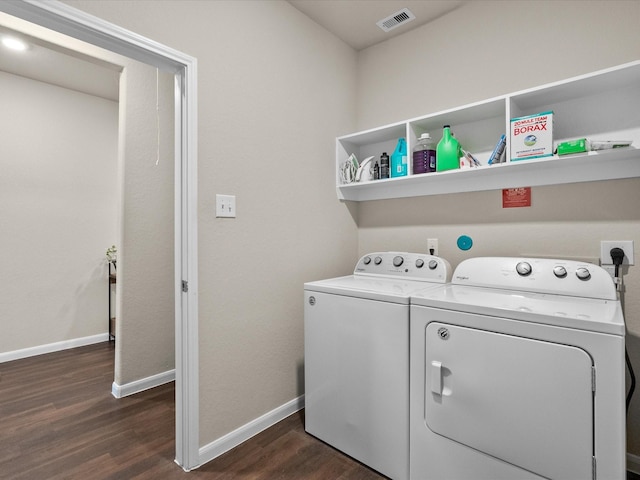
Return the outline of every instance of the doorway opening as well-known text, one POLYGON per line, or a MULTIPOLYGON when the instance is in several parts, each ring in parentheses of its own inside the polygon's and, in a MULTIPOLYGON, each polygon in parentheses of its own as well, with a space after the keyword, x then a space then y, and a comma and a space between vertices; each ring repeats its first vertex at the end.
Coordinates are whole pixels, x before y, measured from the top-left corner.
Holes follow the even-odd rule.
POLYGON ((176 463, 187 471, 199 466, 198 397, 197 235, 197 84, 196 80, 197 60, 187 55, 58 2, 42 2, 12 1, 0 3, 0 11, 51 30, 105 49, 170 73, 174 76, 175 120, 174 206, 175 218, 174 246, 175 340, 176 417, 176 463))

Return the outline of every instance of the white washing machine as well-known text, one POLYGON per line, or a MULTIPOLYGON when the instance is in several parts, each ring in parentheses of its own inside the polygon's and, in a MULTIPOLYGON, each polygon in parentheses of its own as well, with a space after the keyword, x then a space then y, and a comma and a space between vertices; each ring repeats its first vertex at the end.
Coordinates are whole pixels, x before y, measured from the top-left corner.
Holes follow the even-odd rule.
POLYGON ((607 480, 625 479, 625 325, 612 279, 605 270, 592 264, 561 260, 504 258, 474 258, 462 262, 455 270, 451 284, 411 297, 410 478, 417 480, 516 480, 520 479, 607 480))
POLYGON ((449 281, 451 274, 450 264, 439 257, 412 253, 383 252, 365 255, 358 261, 353 275, 304 284, 305 364, 305 429, 309 433, 392 479, 402 480, 409 478, 409 298, 412 293, 439 286, 449 281))

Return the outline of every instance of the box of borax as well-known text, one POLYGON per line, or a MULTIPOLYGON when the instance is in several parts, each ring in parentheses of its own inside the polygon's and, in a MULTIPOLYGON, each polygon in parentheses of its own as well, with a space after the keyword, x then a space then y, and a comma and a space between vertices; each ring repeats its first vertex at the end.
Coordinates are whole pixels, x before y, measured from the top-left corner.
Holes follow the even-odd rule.
POLYGON ((511 119, 511 133, 510 137, 511 153, 511 161, 515 161, 529 159, 545 157, 553 155, 553 111, 546 111, 538 114, 511 119))

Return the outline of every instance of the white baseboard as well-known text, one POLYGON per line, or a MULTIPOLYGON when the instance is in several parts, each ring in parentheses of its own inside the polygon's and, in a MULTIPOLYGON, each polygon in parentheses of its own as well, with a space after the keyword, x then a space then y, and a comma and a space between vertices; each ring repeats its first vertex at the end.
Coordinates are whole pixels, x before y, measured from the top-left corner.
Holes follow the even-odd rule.
POLYGON ((112 385, 112 395, 116 398, 121 398, 141 392, 170 382, 175 381, 175 368, 152 376, 121 385, 119 385, 114 381, 112 385))
POLYGON ((629 453, 627 453, 626 456, 627 466, 627 470, 637 474, 640 474, 640 456, 629 453))
POLYGON ((201 447, 199 451, 200 465, 203 465, 244 442, 264 430, 270 427, 304 407, 304 394, 298 397, 229 433, 205 446, 201 447))
POLYGON ((22 349, 18 350, 0 353, 0 363, 2 363, 29 357, 56 352, 68 349, 99 343, 108 341, 109 337, 108 333, 105 333, 96 335, 73 339, 22 349))

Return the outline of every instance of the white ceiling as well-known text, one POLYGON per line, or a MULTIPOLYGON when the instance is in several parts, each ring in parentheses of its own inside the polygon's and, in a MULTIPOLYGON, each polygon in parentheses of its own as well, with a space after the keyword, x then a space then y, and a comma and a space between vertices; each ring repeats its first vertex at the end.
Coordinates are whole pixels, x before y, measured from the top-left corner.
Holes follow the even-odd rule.
POLYGON ((0 19, 0 36, 9 35, 17 37, 27 42, 29 46, 28 50, 24 52, 11 51, 0 46, 0 70, 5 72, 115 101, 119 99, 119 80, 121 68, 106 62, 50 42, 38 36, 29 34, 39 30, 24 21, 16 22, 14 18, 2 15, 0 19))
POLYGON ((320 25, 334 34, 355 49, 360 50, 401 34, 430 22, 458 8, 470 0, 288 0, 290 4, 320 25), (375 23, 395 13, 403 8, 407 8, 414 14, 416 18, 401 25, 386 33, 375 23))

